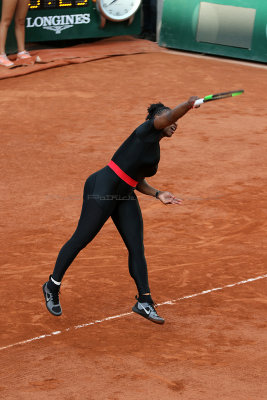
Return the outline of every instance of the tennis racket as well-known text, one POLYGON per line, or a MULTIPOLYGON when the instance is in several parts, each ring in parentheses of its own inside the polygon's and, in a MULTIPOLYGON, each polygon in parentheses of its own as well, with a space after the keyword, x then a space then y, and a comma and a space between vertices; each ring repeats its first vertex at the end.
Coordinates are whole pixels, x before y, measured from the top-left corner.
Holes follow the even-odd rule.
POLYGON ((206 96, 203 98, 196 100, 193 107, 199 106, 200 105, 206 102, 223 99, 226 98, 230 97, 234 97, 242 94, 243 92, 244 94, 244 90, 238 90, 236 91, 230 91, 222 93, 214 94, 206 96))

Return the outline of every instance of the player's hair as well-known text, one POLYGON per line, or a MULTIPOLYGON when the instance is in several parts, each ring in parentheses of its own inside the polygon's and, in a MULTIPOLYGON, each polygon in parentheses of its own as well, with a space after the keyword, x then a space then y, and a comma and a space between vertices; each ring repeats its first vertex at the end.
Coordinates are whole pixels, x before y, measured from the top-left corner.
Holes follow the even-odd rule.
POLYGON ((146 120, 149 120, 153 118, 157 115, 161 114, 163 110, 169 110, 171 109, 163 104, 164 103, 158 102, 160 103, 155 103, 150 105, 147 110, 148 112, 148 116, 147 114, 146 120))

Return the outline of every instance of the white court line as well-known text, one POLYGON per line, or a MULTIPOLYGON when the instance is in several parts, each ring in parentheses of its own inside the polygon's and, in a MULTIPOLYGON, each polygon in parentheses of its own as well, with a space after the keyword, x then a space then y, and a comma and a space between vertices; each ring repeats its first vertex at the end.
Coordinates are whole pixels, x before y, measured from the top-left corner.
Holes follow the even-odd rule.
MULTIPOLYGON (((48 334, 44 334, 40 336, 29 339, 5 346, 0 348, 0 351, 6 349, 25 344, 35 341, 43 339, 49 337, 61 334, 69 331, 72 329, 78 329, 98 324, 103 322, 121 318, 133 314, 133 312, 124 313, 112 316, 99 320, 97 320, 87 323, 75 326, 71 328, 67 328, 61 331, 55 331, 48 334)), ((202 295, 208 294, 213 292, 245 284, 256 281, 262 279, 267 278, 267 274, 256 277, 230 284, 224 286, 206 290, 201 292, 185 296, 158 304, 158 306, 167 305, 174 305, 176 302, 195 297, 202 295)))
POLYGON ((234 59, 230 57, 213 54, 192 52, 188 51, 181 51, 169 48, 162 48, 162 52, 167 53, 168 53, 180 56, 196 58, 206 60, 207 60, 230 63, 232 64, 236 64, 240 66, 245 66, 254 68, 267 69, 267 65, 263 62, 252 60, 251 61, 242 59, 234 59))

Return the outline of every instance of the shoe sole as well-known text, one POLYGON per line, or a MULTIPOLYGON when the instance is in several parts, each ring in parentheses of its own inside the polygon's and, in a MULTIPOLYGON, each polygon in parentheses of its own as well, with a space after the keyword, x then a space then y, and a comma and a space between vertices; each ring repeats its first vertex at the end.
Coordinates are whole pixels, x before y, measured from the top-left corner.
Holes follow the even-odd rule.
POLYGON ((2 66, 6 68, 11 69, 15 67, 15 65, 14 64, 8 65, 0 64, 0 66, 2 66))
POLYGON ((147 315, 142 314, 139 309, 138 309, 134 306, 132 309, 132 311, 136 313, 146 319, 148 319, 148 320, 157 324, 163 325, 165 322, 165 320, 164 319, 160 321, 161 320, 156 320, 152 318, 148 317, 150 316, 146 314, 147 315))
POLYGON ((43 290, 43 292, 45 300, 47 310, 54 316, 61 316, 62 314, 62 310, 60 314, 56 314, 54 313, 48 308, 46 298, 46 294, 45 289, 46 283, 45 283, 42 288, 43 290))

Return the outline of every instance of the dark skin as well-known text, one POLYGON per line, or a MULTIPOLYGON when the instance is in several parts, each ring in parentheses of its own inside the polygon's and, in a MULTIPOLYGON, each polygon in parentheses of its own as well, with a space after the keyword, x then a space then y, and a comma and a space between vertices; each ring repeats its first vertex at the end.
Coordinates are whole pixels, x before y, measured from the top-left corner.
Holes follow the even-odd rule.
MULTIPOLYGON (((169 110, 164 109, 162 112, 155 116, 154 123, 154 127, 158 130, 162 130, 162 134, 160 140, 165 137, 171 137, 177 128, 177 121, 186 114, 189 110, 193 108, 195 101, 199 98, 196 96, 192 96, 185 102, 177 106, 173 109, 169 110)), ((158 199, 165 205, 170 204, 182 204, 182 200, 177 198, 171 193, 167 191, 159 191, 158 199)), ((149 185, 144 178, 143 180, 139 182, 136 188, 141 193, 155 197, 156 193, 158 190, 149 185)), ((143 295, 150 295, 150 293, 146 293, 143 295)), ((198 108, 199 106, 195 107, 198 108)))
MULTIPOLYGON (((175 124, 177 120, 184 116, 188 111, 194 107, 194 103, 199 98, 196 96, 192 96, 185 102, 180 104, 174 108, 170 110, 165 110, 161 114, 157 115, 156 116, 154 120, 154 127, 158 130, 165 130, 165 134, 166 132, 166 128, 168 128, 175 124)), ((169 135, 165 135, 163 136, 167 136, 169 135)))
MULTIPOLYGON (((182 103, 174 108, 169 110, 164 109, 161 113, 155 116, 154 123, 154 127, 158 130, 162 130, 162 132, 160 140, 165 137, 171 137, 177 128, 177 121, 186 114, 189 110, 193 108, 195 101, 199 98, 196 96, 191 96, 186 102, 182 103)), ((159 191, 158 199, 165 205, 170 204, 182 204, 182 200, 177 198, 171 193, 167 191, 159 191)), ((138 183, 136 189, 142 193, 148 195, 155 197, 156 193, 158 190, 149 185, 145 179, 144 179, 138 183)))

